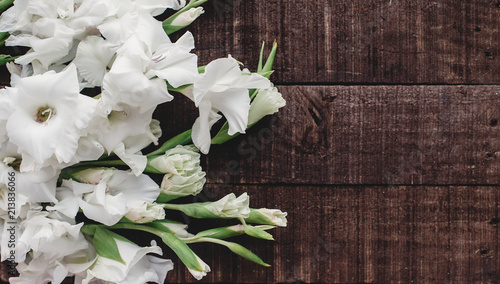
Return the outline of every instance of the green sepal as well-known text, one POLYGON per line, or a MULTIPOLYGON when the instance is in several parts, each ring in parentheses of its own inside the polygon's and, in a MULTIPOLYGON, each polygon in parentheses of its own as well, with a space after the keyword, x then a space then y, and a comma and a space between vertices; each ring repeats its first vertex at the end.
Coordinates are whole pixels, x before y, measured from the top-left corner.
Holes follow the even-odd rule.
POLYGON ((184 195, 166 194, 166 193, 161 192, 159 196, 158 197, 155 202, 160 203, 164 203, 183 197, 185 197, 185 195, 184 195))
POLYGON ((173 250, 183 263, 187 267, 194 270, 199 271, 203 271, 203 268, 200 263, 199 263, 195 253, 182 241, 171 233, 166 233, 161 234, 162 241, 173 250))
POLYGON ((274 70, 270 70, 272 71, 268 71, 260 73, 258 74, 264 77, 269 79, 270 77, 274 72, 274 70))
POLYGON ((277 44, 276 40, 275 40, 271 51, 266 62, 265 66, 263 67, 262 72, 267 72, 272 71, 273 65, 274 62, 277 49, 277 44))
POLYGON ((174 234, 175 236, 175 232, 173 231, 167 226, 164 224, 180 224, 185 225, 183 223, 171 220, 165 219, 161 220, 156 220, 150 223, 146 224, 147 225, 167 233, 174 234))
POLYGON ((208 218, 225 219, 232 219, 230 218, 222 217, 215 214, 204 206, 213 202, 205 202, 203 203, 180 204, 164 204, 164 208, 168 209, 177 210, 182 212, 188 216, 190 217, 202 219, 208 218))
POLYGON ((181 29, 186 28, 183 26, 172 26, 171 24, 178 16, 184 12, 189 10, 189 9, 197 7, 204 3, 208 1, 209 0, 191 0, 187 5, 168 18, 164 21, 163 22, 163 28, 167 35, 169 35, 181 29))
POLYGON ((261 213, 255 209, 251 208, 250 214, 249 217, 245 218, 245 222, 263 225, 272 225, 270 226, 276 225, 274 222, 265 215, 261 213))
POLYGON ((207 237, 217 239, 224 239, 232 237, 239 236, 244 234, 244 229, 243 231, 242 225, 236 225, 234 226, 230 226, 218 228, 211 229, 200 232, 193 237, 194 239, 198 238, 207 237))
POLYGON ((245 225, 244 228, 244 232, 248 235, 256 238, 268 240, 274 240, 273 236, 262 229, 260 228, 248 225, 245 225))
POLYGON ((121 256, 117 245, 115 239, 130 241, 117 234, 99 226, 96 226, 94 234, 92 240, 97 253, 98 254, 103 257, 111 259, 126 265, 125 261, 123 260, 121 256))
POLYGON ((267 267, 272 266, 266 263, 260 258, 252 252, 244 247, 236 243, 229 242, 225 241, 221 241, 221 244, 225 245, 228 248, 234 253, 242 257, 258 264, 267 267))

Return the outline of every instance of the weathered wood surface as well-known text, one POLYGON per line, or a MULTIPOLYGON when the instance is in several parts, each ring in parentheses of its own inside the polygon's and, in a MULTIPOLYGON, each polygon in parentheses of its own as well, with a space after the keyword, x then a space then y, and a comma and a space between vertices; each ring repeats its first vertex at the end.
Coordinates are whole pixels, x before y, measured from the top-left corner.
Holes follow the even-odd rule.
POLYGON ((207 169, 210 182, 225 183, 342 184, 500 184, 500 85, 490 86, 279 86, 288 105, 279 113, 258 125, 246 135, 238 138, 228 146, 213 146, 208 159, 207 169))
POLYGON ((192 29, 196 37, 197 51, 203 64, 216 57, 225 57, 229 53, 249 66, 256 66, 261 42, 271 43, 275 38, 280 46, 275 81, 279 83, 337 83, 444 84, 495 84, 500 82, 500 4, 493 0, 402 1, 398 0, 259 0, 245 1, 214 0, 206 5, 207 14, 192 29))
MULTIPOLYGON (((214 199, 230 192, 242 193, 247 191, 251 196, 251 204, 257 207, 279 207, 289 212, 289 227, 274 230, 276 243, 246 239, 234 239, 246 244, 266 261, 274 265, 269 268, 262 268, 238 257, 230 255, 226 249, 214 245, 206 249, 192 247, 214 270, 200 283, 269 283, 302 281, 308 283, 453 283, 496 282, 500 277, 500 265, 498 257, 498 233, 500 192, 498 187, 470 186, 309 186, 283 185, 274 186, 252 185, 239 185, 224 189, 217 185, 209 185, 204 193, 214 199)), ((183 267, 166 277, 168 281, 197 283, 183 267)), ((177 268, 183 265, 176 261, 177 268)))
MULTIPOLYGON (((241 1, 212 0, 205 5, 206 12, 191 29, 195 35, 200 64, 231 54, 254 71, 261 43, 265 41, 269 46, 275 38, 280 46, 273 78, 289 103, 281 112, 225 146, 214 146, 205 161, 209 182, 203 195, 213 200, 230 192, 251 194, 251 206, 279 208, 289 212, 289 227, 274 230, 276 243, 237 237, 234 241, 244 244, 273 266, 266 269, 231 254, 225 249, 214 245, 192 247, 213 269, 201 283, 309 282, 330 283, 386 282, 447 283, 498 282, 500 275, 499 223, 500 215, 500 2, 489 0, 458 1, 324 0, 263 0, 241 1), (274 139, 266 141, 269 129, 274 139)), ((180 96, 173 103, 163 106, 157 112, 162 118, 166 138, 190 127, 196 117, 196 109, 180 96)), ((175 260, 176 269, 168 275, 167 282, 181 283, 196 282, 173 254, 166 249, 166 256, 175 260)), ((192 220, 190 227, 195 231, 208 225, 192 220)), ((8 78, 4 70, 0 82, 6 85, 8 78)))

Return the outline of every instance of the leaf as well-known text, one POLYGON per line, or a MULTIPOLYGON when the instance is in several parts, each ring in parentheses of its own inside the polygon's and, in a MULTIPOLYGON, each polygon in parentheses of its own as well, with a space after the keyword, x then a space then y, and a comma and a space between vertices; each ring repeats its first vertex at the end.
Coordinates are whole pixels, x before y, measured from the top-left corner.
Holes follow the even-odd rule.
POLYGON ((172 249, 185 265, 189 268, 198 271, 203 271, 204 268, 202 266, 199 262, 194 252, 182 241, 180 239, 169 233, 165 233, 161 235, 161 237, 163 242, 172 249))
POLYGON ((230 249, 233 253, 240 255, 240 256, 258 264, 266 267, 270 267, 270 265, 266 263, 256 255, 252 252, 244 247, 236 243, 228 242, 224 241, 224 245, 230 249))
POLYGON ((257 72, 260 74, 262 72, 263 66, 263 55, 265 46, 265 42, 263 42, 260 55, 259 60, 257 72))
MULTIPOLYGON (((103 257, 111 259, 126 265, 125 261, 121 257, 119 250, 114 237, 117 234, 110 231, 104 228, 100 227, 96 227, 94 235, 92 240, 98 254, 103 257)), ((118 234, 120 240, 124 239, 131 242, 118 234)))
POLYGON ((268 240, 274 240, 273 236, 270 234, 264 231, 263 229, 255 227, 249 225, 245 225, 247 226, 244 226, 244 230, 247 235, 257 238, 268 240))
POLYGON ((206 237, 218 239, 223 239, 241 235, 245 232, 239 228, 237 224, 236 226, 230 226, 211 229, 200 232, 194 237, 196 238, 206 237))
POLYGON ((265 72, 272 71, 274 61, 277 49, 277 42, 275 41, 274 40, 273 47, 270 54, 262 71, 265 72))

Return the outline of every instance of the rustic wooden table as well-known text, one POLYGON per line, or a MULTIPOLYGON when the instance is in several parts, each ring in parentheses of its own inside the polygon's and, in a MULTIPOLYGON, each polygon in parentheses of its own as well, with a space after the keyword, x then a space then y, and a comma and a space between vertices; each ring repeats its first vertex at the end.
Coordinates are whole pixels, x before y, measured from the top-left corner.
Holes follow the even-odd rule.
MULTIPOLYGON (((209 177, 204 196, 213 200, 230 192, 250 194, 252 207, 278 208, 288 212, 289 227, 273 230, 276 242, 240 238, 235 240, 245 244, 273 267, 264 268, 231 254, 224 248, 215 245, 192 247, 214 270, 200 282, 233 283, 318 282, 322 283, 397 282, 436 283, 461 282, 500 282, 500 248, 499 244, 500 194, 500 2, 496 0, 445 1, 353 0, 277 0, 233 1, 213 0, 206 5, 206 12, 191 29, 195 35, 200 65, 230 54, 255 71, 261 43, 271 45, 275 38, 279 45, 273 80, 287 101, 287 106, 278 114, 260 123, 246 134, 223 146, 214 146, 203 163, 209 177)), ((196 110, 179 96, 178 103, 161 108, 158 113, 166 119, 174 117, 178 124, 166 126, 165 136, 177 134, 191 125, 196 117, 196 110)), ((197 282, 170 251, 176 268, 167 277, 167 282, 197 282)), ((204 226, 193 221, 193 229, 204 226)))

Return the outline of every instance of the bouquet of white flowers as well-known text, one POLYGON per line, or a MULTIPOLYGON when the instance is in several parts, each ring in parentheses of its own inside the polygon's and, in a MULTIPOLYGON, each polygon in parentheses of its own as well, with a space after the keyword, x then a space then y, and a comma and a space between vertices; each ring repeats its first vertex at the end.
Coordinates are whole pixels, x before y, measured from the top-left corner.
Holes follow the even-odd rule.
POLYGON ((175 252, 196 279, 200 279, 211 270, 186 244, 208 242, 224 245, 238 255, 265 266, 265 262, 243 246, 224 239, 244 234, 267 240, 274 238, 266 231, 277 226, 286 226, 286 213, 276 209, 253 209, 249 207, 249 197, 245 192, 239 196, 230 194, 215 202, 191 203, 180 204, 178 198, 199 194, 205 183, 205 174, 200 165, 200 152, 207 155, 211 144, 221 144, 242 133, 265 116, 276 112, 286 103, 269 80, 276 51, 276 43, 265 63, 263 59, 263 49, 256 74, 240 67, 241 63, 229 56, 199 67, 197 55, 191 52, 195 47, 193 35, 188 31, 173 43, 168 35, 189 25, 204 12, 201 6, 206 0, 110 0, 0 0, 0 45, 28 47, 26 54, 0 55, 0 64, 6 64, 11 74, 11 86, 0 90, 0 213, 1 259, 15 265, 20 276, 10 278, 10 283, 60 283, 67 277, 74 276, 76 283, 163 283, 169 270, 173 269, 172 260, 161 258, 162 250, 153 240, 150 246, 140 247, 122 235, 123 229, 136 231, 151 239, 160 239, 175 252), (157 105, 173 101, 172 91, 189 97, 200 112, 192 128, 159 145, 161 133, 160 121, 152 118, 157 105), (190 234, 185 224, 169 219, 164 210, 176 210, 195 218, 237 219, 238 224, 190 234), (168 9, 179 10, 162 22, 156 19, 168 9), (160 186, 152 179, 151 175, 164 175, 160 186), (84 95, 83 89, 99 90, 94 96, 84 95), (151 144, 158 145, 151 153, 142 153, 151 144), (215 136, 211 138, 211 127, 221 127, 215 136))

